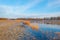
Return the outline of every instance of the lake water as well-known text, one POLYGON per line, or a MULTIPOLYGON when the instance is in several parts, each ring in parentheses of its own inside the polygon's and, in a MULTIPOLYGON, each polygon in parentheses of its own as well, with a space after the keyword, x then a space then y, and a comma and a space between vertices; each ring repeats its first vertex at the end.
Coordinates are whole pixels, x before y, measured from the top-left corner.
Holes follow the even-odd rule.
POLYGON ((31 37, 37 38, 35 39, 37 40, 53 40, 54 38, 59 39, 59 37, 56 33, 56 32, 60 32, 60 25, 56 25, 48 24, 37 24, 39 25, 39 29, 38 30, 34 30, 29 27, 26 27, 26 32, 29 32, 31 37))
POLYGON ((25 33, 26 34, 23 40, 52 40, 57 39, 55 40, 60 40, 60 35, 59 37, 60 33, 59 35, 55 33, 60 32, 60 25, 56 25, 48 24, 38 24, 39 28, 38 30, 34 30, 27 26, 24 28, 26 28, 25 33))

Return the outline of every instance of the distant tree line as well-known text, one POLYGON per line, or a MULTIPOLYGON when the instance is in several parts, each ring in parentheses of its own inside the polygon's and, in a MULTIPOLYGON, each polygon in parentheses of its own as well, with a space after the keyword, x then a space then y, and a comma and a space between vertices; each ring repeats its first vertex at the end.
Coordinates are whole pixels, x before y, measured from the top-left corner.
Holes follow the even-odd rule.
POLYGON ((7 20, 9 18, 0 18, 0 20, 7 20))
POLYGON ((60 17, 51 17, 49 18, 44 18, 44 20, 60 20, 60 17))
MULTIPOLYGON (((23 18, 11 19, 9 20, 60 20, 60 17, 52 17, 48 18, 23 18)), ((0 20, 7 20, 9 18, 0 18, 0 20)))

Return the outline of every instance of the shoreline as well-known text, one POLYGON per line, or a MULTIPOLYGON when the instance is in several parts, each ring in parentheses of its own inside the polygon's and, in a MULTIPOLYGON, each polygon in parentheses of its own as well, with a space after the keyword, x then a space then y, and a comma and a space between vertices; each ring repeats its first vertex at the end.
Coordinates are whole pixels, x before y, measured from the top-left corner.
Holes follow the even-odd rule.
POLYGON ((49 24, 55 24, 60 25, 60 20, 44 20, 44 23, 49 24))

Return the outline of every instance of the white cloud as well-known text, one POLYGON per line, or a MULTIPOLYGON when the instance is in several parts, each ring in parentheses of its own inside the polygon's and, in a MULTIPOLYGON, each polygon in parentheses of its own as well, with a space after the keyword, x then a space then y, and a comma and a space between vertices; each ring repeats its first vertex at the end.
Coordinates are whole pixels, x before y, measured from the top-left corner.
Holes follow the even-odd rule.
POLYGON ((25 11, 30 8, 36 5, 41 2, 43 1, 41 0, 33 0, 33 1, 28 3, 28 4, 22 6, 23 10, 24 11, 25 11))
POLYGON ((51 8, 53 8, 60 7, 60 0, 53 0, 50 2, 49 0, 48 3, 46 6, 46 7, 51 8))
POLYGON ((6 17, 11 17, 11 16, 14 16, 19 14, 19 11, 17 7, 13 7, 13 6, 0 5, 0 16, 2 16, 3 17, 4 16, 5 17, 6 16, 6 17), (3 15, 3 16, 2 15, 3 15))
MULTIPOLYGON (((40 14, 35 13, 31 13, 27 14, 29 13, 24 13, 24 11, 25 11, 36 5, 41 2, 43 1, 41 0, 35 0, 33 1, 28 3, 28 4, 21 6, 10 6, 4 5, 0 5, 0 17, 5 17, 11 18, 24 17, 28 18, 29 17, 35 17, 33 18, 39 17, 37 18, 41 17, 40 18, 46 17, 50 17, 53 16, 51 17, 56 16, 60 16, 60 12, 53 13, 49 14, 51 13, 38 13, 40 14), (2 15, 3 15, 4 16, 2 16, 2 15)), ((57 1, 51 3, 50 1, 47 6, 50 7, 51 7, 57 4, 60 5, 60 0, 59 1, 55 2, 57 1)))
POLYGON ((1 14, 0 18, 1 17, 5 16, 3 17, 24 17, 29 16, 34 14, 32 14, 28 15, 30 14, 27 15, 23 12, 30 8, 34 6, 40 2, 42 0, 33 0, 33 1, 26 4, 27 5, 19 6, 12 6, 4 5, 0 5, 0 16, 1 14), (8 16, 6 16, 6 15, 7 15, 8 16), (2 16, 2 15, 3 15, 3 16, 2 16))
POLYGON ((34 18, 38 17, 37 18, 41 17, 39 18, 48 17, 60 16, 60 12, 52 13, 37 13, 39 14, 35 13, 22 13, 20 10, 22 9, 19 9, 20 7, 15 6, 17 7, 11 6, 0 6, 0 17, 5 17, 11 18, 24 17, 28 18, 29 17, 34 18), (4 16, 2 16, 2 15, 3 15, 4 16))
POLYGON ((37 13, 29 17, 37 18, 41 18, 48 17, 55 17, 60 16, 60 12, 56 12, 52 13, 43 13, 37 14, 37 13))

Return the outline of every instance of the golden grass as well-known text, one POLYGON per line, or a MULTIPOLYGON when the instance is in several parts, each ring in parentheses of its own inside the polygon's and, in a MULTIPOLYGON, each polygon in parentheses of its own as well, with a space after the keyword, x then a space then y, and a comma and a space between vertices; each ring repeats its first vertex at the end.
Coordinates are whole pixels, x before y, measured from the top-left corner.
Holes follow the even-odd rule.
POLYGON ((38 30, 39 28, 37 24, 33 25, 33 24, 28 25, 34 30, 38 30))
POLYGON ((34 30, 38 30, 39 28, 37 24, 34 24, 34 25, 29 22, 31 21, 26 21, 22 20, 24 23, 25 24, 32 28, 34 30))
POLYGON ((19 26, 21 25, 17 25, 15 24, 20 24, 21 21, 25 22, 25 23, 33 29, 36 30, 38 30, 38 26, 36 24, 35 26, 30 23, 30 21, 18 20, 0 20, 0 40, 17 40, 17 39, 19 35, 24 36, 23 33, 25 29, 21 27, 19 26), (22 34, 19 34, 20 33, 22 34))
POLYGON ((0 20, 0 40, 16 40, 19 32, 20 32, 22 33, 24 29, 21 30, 21 29, 19 25, 16 25, 16 24, 19 24, 20 20, 0 20), (14 25, 15 25, 15 26, 14 25), (14 26, 14 27, 13 27, 14 26))

